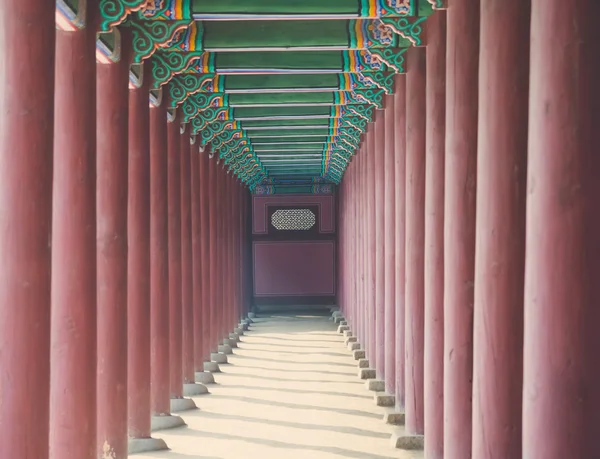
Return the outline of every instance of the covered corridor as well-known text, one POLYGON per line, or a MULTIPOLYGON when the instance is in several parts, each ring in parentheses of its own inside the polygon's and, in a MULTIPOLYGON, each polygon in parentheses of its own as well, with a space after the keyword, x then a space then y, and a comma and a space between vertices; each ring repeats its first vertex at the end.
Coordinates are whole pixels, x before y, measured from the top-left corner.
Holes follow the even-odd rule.
POLYGON ((228 362, 215 377, 216 384, 208 384, 211 393, 193 398, 200 409, 180 413, 188 427, 156 432, 156 436, 165 440, 171 451, 134 455, 135 459, 221 459, 246 458, 329 459, 339 458, 358 459, 416 459, 424 457, 422 452, 394 451, 390 446, 391 434, 401 428, 382 423, 386 409, 375 405, 374 394, 359 377, 357 364, 333 321, 325 313, 326 309, 293 314, 266 314, 254 319, 251 329, 244 336, 228 362))
POLYGON ((142 457, 262 459, 263 454, 333 458, 520 459, 600 459, 600 365, 600 153, 596 137, 600 121, 600 6, 599 0, 19 0, 0 4, 0 459, 123 459, 135 454, 142 457), (327 312, 327 317, 293 316, 297 305, 327 312), (332 382, 336 390, 313 386, 312 378, 332 382))

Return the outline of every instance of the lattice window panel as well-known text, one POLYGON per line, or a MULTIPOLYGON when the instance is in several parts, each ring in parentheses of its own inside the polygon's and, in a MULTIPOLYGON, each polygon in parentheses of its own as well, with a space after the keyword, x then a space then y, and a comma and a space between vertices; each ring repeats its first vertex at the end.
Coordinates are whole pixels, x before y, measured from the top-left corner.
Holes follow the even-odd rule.
POLYGON ((316 216, 310 209, 279 209, 274 212, 271 217, 271 223, 274 228, 281 231, 303 231, 310 230, 316 223, 316 216))

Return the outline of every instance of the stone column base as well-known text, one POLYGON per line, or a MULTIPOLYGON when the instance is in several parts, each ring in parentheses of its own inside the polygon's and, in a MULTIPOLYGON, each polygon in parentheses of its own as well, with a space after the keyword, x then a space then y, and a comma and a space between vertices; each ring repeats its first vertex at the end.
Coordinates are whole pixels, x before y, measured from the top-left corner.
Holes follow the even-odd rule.
POLYGON ((424 435, 410 435, 403 432, 394 432, 391 437, 391 443, 392 447, 399 449, 408 450, 424 450, 424 435))
MULTIPOLYGON (((203 384, 214 384, 215 382, 213 374, 209 371, 203 371, 201 372, 195 372, 195 378, 196 382, 203 384)), ((218 364, 217 364, 213 362, 206 362, 205 365, 205 370, 206 368, 206 364, 214 364, 214 368, 219 369, 218 364)))
POLYGON ((351 351, 355 351, 360 350, 360 344, 357 342, 351 342, 347 344, 347 348, 351 351))
POLYGON ((151 432, 162 430, 171 429, 187 425, 180 416, 168 414, 166 415, 152 416, 151 421, 151 432))
POLYGON ((338 328, 337 332, 340 334, 343 334, 344 332, 349 330, 349 326, 347 325, 340 325, 338 328))
POLYGON ((148 438, 128 438, 128 455, 134 454, 157 451, 168 450, 169 448, 164 440, 150 437, 148 438))
POLYGON ((365 380, 370 379, 374 379, 376 376, 376 372, 374 369, 368 368, 360 368, 359 371, 358 375, 360 379, 365 380))
POLYGON ((405 424, 405 413, 397 411, 394 409, 390 409, 385 412, 383 418, 384 423, 391 425, 401 426, 405 424))
MULTIPOLYGON (((220 354, 229 355, 233 354, 233 352, 231 347, 228 343, 227 345, 219 345, 218 348, 218 353, 220 354)), ((212 359, 212 355, 211 353, 211 357, 212 359)))
POLYGON ((209 393, 208 388, 202 384, 192 383, 185 383, 183 386, 183 396, 188 397, 202 395, 209 393))
POLYGON ((197 407, 195 403, 192 399, 188 398, 172 398, 170 401, 170 409, 172 413, 187 411, 197 409, 197 407))
POLYGON ((355 336, 350 336, 345 339, 344 343, 347 345, 350 343, 356 343, 358 342, 358 338, 355 336))
POLYGON ((218 352, 216 353, 211 353, 211 361, 220 364, 224 364, 228 363, 228 361, 227 356, 223 353, 218 352))
POLYGON ((395 396, 393 395, 388 394, 385 392, 379 392, 374 395, 374 401, 376 405, 376 406, 385 407, 394 407, 395 405, 395 396))
POLYGON ((238 340, 239 342, 239 337, 243 336, 243 329, 241 325, 241 323, 239 327, 234 329, 234 333, 238 335, 238 340))
POLYGON ((217 362, 211 361, 209 362, 204 362, 204 369, 206 372, 217 373, 221 372, 221 371, 217 362))
POLYGON ((360 361, 360 360, 365 358, 366 354, 365 350, 364 350, 356 349, 358 350, 353 350, 353 356, 354 360, 360 361))
POLYGON ((380 392, 384 392, 385 390, 385 383, 383 380, 375 379, 369 379, 365 384, 367 390, 371 391, 380 392))
POLYGON ((235 343, 235 347, 237 347, 237 343, 240 342, 240 336, 237 332, 233 332, 229 334, 230 344, 233 342, 234 345, 235 343))
MULTIPOLYGON (((370 363, 369 359, 363 358, 362 358, 358 360, 358 367, 361 368, 370 368, 370 363)), ((375 378, 375 377, 376 376, 372 377, 375 378)))

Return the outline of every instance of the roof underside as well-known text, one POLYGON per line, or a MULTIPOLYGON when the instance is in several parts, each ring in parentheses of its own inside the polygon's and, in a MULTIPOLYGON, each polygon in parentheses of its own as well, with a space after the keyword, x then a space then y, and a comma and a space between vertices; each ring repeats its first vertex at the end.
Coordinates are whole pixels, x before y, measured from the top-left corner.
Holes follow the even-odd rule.
MULTIPOLYGON (((151 67, 152 83, 155 97, 161 96, 197 136, 197 141, 208 146, 224 160, 225 164, 256 192, 328 192, 341 178, 376 110, 382 108, 383 96, 393 92, 394 74, 405 72, 403 55, 408 47, 421 45, 424 19, 444 3, 440 0, 140 0, 101 0, 103 17, 102 30, 111 31, 117 23, 132 28, 135 61, 151 67), (120 14, 102 6, 109 3, 124 6, 120 14)), ((106 33, 101 47, 110 50, 112 37, 106 33)))

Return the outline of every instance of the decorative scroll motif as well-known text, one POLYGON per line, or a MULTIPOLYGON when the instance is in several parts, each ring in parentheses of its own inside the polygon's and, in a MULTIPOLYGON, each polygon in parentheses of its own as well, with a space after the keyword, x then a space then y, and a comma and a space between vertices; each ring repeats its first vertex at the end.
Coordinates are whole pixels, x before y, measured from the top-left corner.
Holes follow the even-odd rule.
POLYGON ((356 73, 342 73, 338 75, 339 81, 339 89, 342 91, 350 91, 354 92, 358 90, 369 89, 373 89, 375 85, 372 83, 365 80, 362 76, 362 74, 356 73))
POLYGON ((405 73, 404 67, 406 48, 395 49, 391 48, 374 48, 367 51, 369 52, 373 61, 379 61, 385 64, 388 68, 392 70, 396 73, 405 73))
POLYGON ((427 17, 410 18, 402 17, 386 17, 374 21, 386 28, 388 28, 397 34, 411 42, 415 46, 423 46, 422 38, 420 36, 423 31, 422 26, 427 17))
POLYGON ((100 17, 99 32, 108 32, 112 30, 112 28, 121 24, 126 20, 130 13, 137 11, 145 7, 149 0, 100 0, 99 7, 100 17))
POLYGON ((197 93, 187 98, 182 104, 181 107, 183 115, 183 122, 186 123, 191 119, 206 110, 220 108, 228 106, 228 95, 223 93, 197 93))
POLYGON ((173 76, 184 72, 199 61, 205 59, 208 53, 196 52, 187 54, 175 52, 156 52, 152 61, 153 87, 156 89, 168 82, 173 76))
POLYGON ((381 71, 386 70, 385 65, 381 60, 374 60, 369 52, 365 50, 351 50, 342 52, 343 66, 343 71, 356 73, 359 72, 381 71))
POLYGON ((169 85, 170 99, 170 107, 177 107, 191 95, 201 92, 213 92, 214 88, 214 75, 210 74, 200 76, 196 75, 181 75, 172 79, 169 85))
POLYGON ((341 124, 340 122, 340 127, 353 127, 359 130, 363 133, 365 132, 367 124, 366 120, 357 116, 348 117, 340 118, 341 124))
POLYGON ((211 123, 218 121, 222 122, 231 120, 233 118, 231 109, 227 108, 214 109, 208 108, 197 116, 192 119, 191 122, 192 129, 196 132, 203 130, 211 123))
POLYGON ((192 19, 191 4, 191 0, 147 0, 146 5, 140 12, 140 17, 144 19, 175 20, 188 19, 192 19))
POLYGON ((370 17, 370 18, 386 16, 413 15, 414 13, 414 6, 415 0, 361 0, 361 17, 370 17))
POLYGON ((367 105, 351 105, 353 106, 348 106, 348 110, 354 114, 363 118, 369 122, 372 121, 372 116, 373 106, 367 105))
POLYGON ((379 109, 383 108, 383 98, 384 90, 367 89, 365 90, 357 90, 353 92, 356 96, 357 100, 363 103, 369 103, 374 105, 379 109))
POLYGON ((172 46, 172 50, 176 51, 185 52, 202 51, 203 49, 204 28, 202 23, 196 22, 192 22, 188 28, 176 37, 172 46))
POLYGON ((366 49, 382 47, 393 47, 397 45, 397 39, 390 29, 384 26, 380 20, 350 20, 349 27, 350 49, 366 49))
POLYGON ((178 34, 186 29, 190 25, 190 21, 174 21, 170 22, 162 21, 150 21, 136 22, 130 21, 133 34, 134 63, 139 63, 151 56, 155 53, 157 49, 172 46, 172 40, 176 38, 178 34))
POLYGON ((210 124, 204 129, 200 131, 201 139, 201 144, 205 145, 212 141, 215 136, 225 130, 233 130, 240 129, 239 124, 235 121, 228 121, 226 122, 217 122, 210 124))
POLYGON ((374 85, 384 90, 386 94, 390 94, 393 92, 394 74, 390 73, 386 74, 382 72, 370 72, 368 73, 360 74, 360 81, 364 83, 367 86, 374 85))

